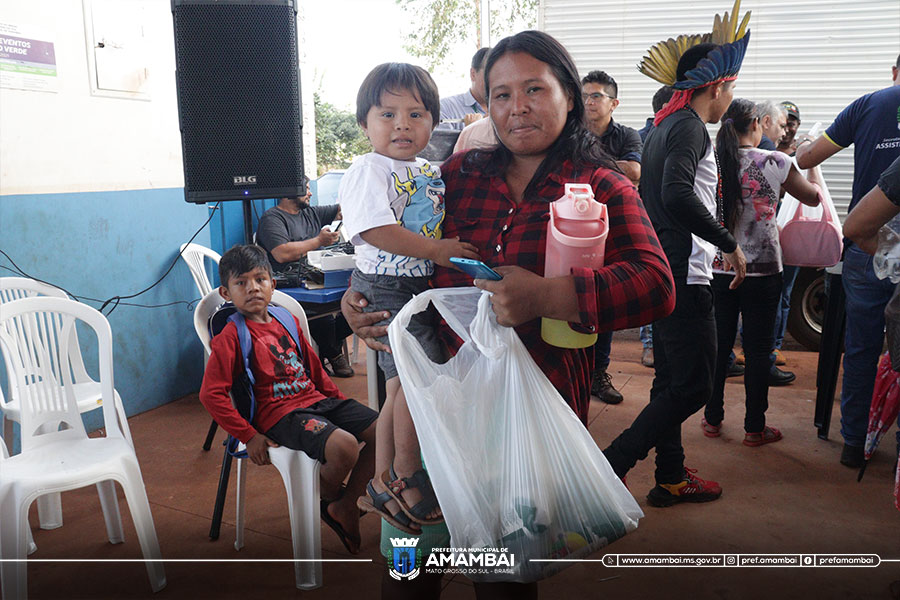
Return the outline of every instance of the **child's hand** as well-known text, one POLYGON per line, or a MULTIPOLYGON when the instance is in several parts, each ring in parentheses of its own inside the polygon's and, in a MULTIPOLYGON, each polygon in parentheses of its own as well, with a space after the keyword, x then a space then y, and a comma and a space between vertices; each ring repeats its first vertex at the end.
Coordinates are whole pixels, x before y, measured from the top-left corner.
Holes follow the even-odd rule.
POLYGON ((247 442, 246 447, 249 458, 255 465, 263 465, 270 464, 270 460, 267 451, 268 447, 278 447, 278 444, 274 442, 260 432, 247 442))
POLYGON ((448 260, 452 257, 456 257, 480 260, 480 256, 475 246, 469 243, 460 241, 458 237, 456 238, 447 238, 435 241, 436 247, 432 260, 439 265, 452 268, 457 268, 448 260))

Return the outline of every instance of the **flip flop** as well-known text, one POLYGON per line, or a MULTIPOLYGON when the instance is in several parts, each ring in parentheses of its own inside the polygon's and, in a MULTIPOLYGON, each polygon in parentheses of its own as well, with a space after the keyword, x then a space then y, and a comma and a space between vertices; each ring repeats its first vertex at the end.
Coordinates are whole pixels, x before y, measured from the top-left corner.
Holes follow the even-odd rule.
POLYGON ((411 528, 413 524, 408 516, 401 511, 393 515, 385 508, 385 504, 393 499, 388 492, 384 492, 378 493, 374 488, 372 481, 367 484, 367 496, 361 496, 357 501, 358 508, 366 512, 375 513, 394 527, 408 534, 417 536, 422 534, 421 529, 417 529, 411 528))
POLYGON ((320 504, 320 519, 334 531, 348 552, 352 554, 359 554, 361 543, 361 536, 354 537, 347 533, 341 524, 329 514, 327 508, 333 502, 327 502, 321 499, 320 504), (354 551, 351 542, 356 545, 356 551, 354 551))
POLYGON ((424 518, 435 509, 439 507, 437 499, 427 473, 423 470, 416 471, 411 477, 399 478, 391 465, 388 471, 384 472, 381 477, 383 484, 387 487, 387 492, 399 505, 402 511, 414 522, 420 525, 436 525, 444 522, 443 516, 431 520, 424 518), (409 506, 402 496, 402 490, 415 487, 420 489, 423 499, 413 506, 409 506))

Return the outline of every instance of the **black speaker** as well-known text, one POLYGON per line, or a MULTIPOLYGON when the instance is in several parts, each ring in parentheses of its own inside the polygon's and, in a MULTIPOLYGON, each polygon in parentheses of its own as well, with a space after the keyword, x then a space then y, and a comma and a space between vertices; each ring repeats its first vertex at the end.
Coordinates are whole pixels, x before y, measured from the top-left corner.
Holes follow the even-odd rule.
POLYGON ((186 201, 198 203, 222 200, 292 197, 305 195, 301 136, 302 130, 296 18, 296 0, 172 0, 176 57, 176 79, 183 157, 186 201))

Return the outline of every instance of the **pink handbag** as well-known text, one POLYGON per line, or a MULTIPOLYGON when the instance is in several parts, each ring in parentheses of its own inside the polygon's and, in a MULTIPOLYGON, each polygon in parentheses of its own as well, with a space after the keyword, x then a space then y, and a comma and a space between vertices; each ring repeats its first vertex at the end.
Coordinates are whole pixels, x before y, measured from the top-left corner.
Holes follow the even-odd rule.
POLYGON ((820 189, 820 207, 806 207, 794 198, 786 195, 782 210, 792 210, 793 214, 787 213, 788 219, 780 228, 780 240, 784 265, 789 265, 809 267, 832 267, 840 261, 843 248, 842 231, 827 189, 820 189), (821 216, 808 216, 820 212, 821 216), (788 203, 788 199, 794 202, 788 203))

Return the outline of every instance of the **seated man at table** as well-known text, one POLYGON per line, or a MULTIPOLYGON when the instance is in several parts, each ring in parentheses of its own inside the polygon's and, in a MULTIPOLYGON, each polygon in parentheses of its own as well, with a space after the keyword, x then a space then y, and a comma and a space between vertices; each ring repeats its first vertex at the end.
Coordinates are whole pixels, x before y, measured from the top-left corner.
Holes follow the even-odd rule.
MULTIPOLYGON (((265 249, 274 271, 279 272, 306 255, 310 251, 336 243, 339 237, 338 232, 332 232, 328 226, 333 220, 341 218, 339 205, 319 206, 309 206, 310 196, 307 182, 307 194, 301 197, 280 199, 279 204, 265 212, 260 219, 257 231, 257 243, 265 249)), ((309 320, 310 334, 317 344, 324 364, 326 361, 335 377, 350 377, 355 374, 342 350, 342 341, 352 333, 343 316, 323 315, 309 320)))

